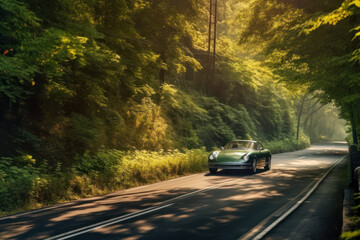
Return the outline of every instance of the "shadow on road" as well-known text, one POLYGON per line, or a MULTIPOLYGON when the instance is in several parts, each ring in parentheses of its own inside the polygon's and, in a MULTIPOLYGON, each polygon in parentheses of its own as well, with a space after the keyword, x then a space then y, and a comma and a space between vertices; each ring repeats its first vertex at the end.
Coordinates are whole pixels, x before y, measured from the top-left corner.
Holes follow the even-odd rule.
MULTIPOLYGON (((132 192, 121 192, 78 201, 47 211, 35 213, 12 219, 0 220, 0 238, 21 239, 42 239, 96 223, 148 208, 167 200, 193 192, 206 187, 224 183, 221 187, 202 192, 176 202, 173 207, 166 208, 145 216, 92 231, 90 237, 86 234, 80 236, 75 239, 147 239, 151 238, 156 239, 208 239, 218 235, 218 228, 226 235, 223 239, 233 239, 231 234, 237 236, 250 228, 249 226, 256 225, 258 220, 252 218, 253 213, 259 211, 259 206, 266 206, 261 208, 260 218, 268 216, 272 211, 296 196, 304 188, 325 172, 327 169, 314 166, 310 168, 286 169, 288 168, 274 169, 268 171, 260 170, 255 174, 242 170, 222 170, 215 174, 206 173, 203 178, 198 175, 174 182, 165 183, 159 187, 155 186, 132 192), (230 179, 242 179, 226 183, 230 179)), ((322 154, 317 154, 315 150, 312 155, 315 159, 314 164, 321 163, 318 159, 326 159, 328 154, 333 156, 345 153, 338 150, 327 150, 322 154)), ((286 160, 286 155, 280 155, 286 160)), ((297 160, 307 162, 307 159, 297 160)))
POLYGON ((259 174, 267 171, 263 169, 257 169, 257 171, 255 174, 250 170, 243 170, 227 169, 223 169, 225 170, 221 170, 214 174, 208 173, 207 173, 203 176, 218 176, 235 177, 240 177, 249 176, 259 174))

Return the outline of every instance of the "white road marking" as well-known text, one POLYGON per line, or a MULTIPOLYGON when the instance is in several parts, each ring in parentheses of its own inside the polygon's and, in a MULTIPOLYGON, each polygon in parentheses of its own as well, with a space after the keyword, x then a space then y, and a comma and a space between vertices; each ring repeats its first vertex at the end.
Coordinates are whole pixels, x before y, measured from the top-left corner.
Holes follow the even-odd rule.
POLYGON ((48 238, 45 240, 62 239, 67 239, 79 235, 89 232, 96 229, 104 227, 136 217, 152 212, 168 207, 175 203, 170 203, 184 198, 194 195, 198 193, 205 192, 215 189, 219 188, 227 184, 228 184, 239 180, 243 178, 238 178, 233 180, 227 181, 211 186, 201 189, 185 194, 173 198, 162 202, 153 207, 148 208, 131 213, 104 221, 94 224, 77 229, 64 233, 54 236, 48 238))
POLYGON ((75 236, 80 235, 93 230, 111 225, 117 223, 146 214, 152 212, 153 212, 170 206, 174 204, 168 204, 163 206, 157 207, 148 208, 134 213, 130 213, 116 218, 111 219, 91 225, 71 231, 48 238, 46 240, 58 239, 59 240, 67 239, 75 236))
POLYGON ((148 187, 148 185, 144 185, 142 186, 136 187, 124 190, 124 192, 127 192, 140 189, 147 187, 148 187))
POLYGON ((265 224, 269 222, 272 218, 276 217, 277 218, 281 216, 285 211, 293 202, 295 200, 299 198, 313 186, 316 182, 316 180, 314 180, 308 185, 298 194, 287 203, 278 209, 270 215, 263 220, 257 225, 248 232, 241 236, 238 240, 247 240, 251 239, 252 236, 256 235, 257 232, 260 232, 260 229, 264 227, 265 224))
POLYGON ((303 203, 315 190, 319 185, 332 170, 336 165, 346 157, 346 155, 337 159, 335 162, 329 169, 315 184, 307 193, 307 194, 292 207, 281 216, 275 221, 261 232, 254 237, 253 240, 259 240, 261 239, 274 228, 289 215, 303 203))

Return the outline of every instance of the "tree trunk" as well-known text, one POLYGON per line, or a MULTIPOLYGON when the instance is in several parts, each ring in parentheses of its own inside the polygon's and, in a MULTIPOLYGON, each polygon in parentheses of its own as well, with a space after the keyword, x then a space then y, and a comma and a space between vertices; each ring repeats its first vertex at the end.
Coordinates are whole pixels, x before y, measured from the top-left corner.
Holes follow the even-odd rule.
POLYGON ((301 118, 303 110, 305 99, 307 94, 305 93, 302 99, 302 100, 299 110, 297 125, 297 129, 296 140, 300 139, 299 138, 299 133, 301 118))
POLYGON ((310 128, 309 135, 310 139, 310 143, 313 143, 314 142, 313 137, 314 139, 313 129, 312 131, 313 125, 313 115, 311 115, 310 119, 309 130, 310 128))
POLYGON ((160 81, 162 84, 165 83, 165 70, 163 69, 161 69, 159 73, 159 77, 160 81))
MULTIPOLYGON (((161 84, 164 84, 165 82, 165 71, 162 67, 159 72, 159 79, 161 84)), ((160 52, 160 58, 162 62, 162 64, 166 64, 166 59, 164 50, 162 49, 160 52)))
POLYGON ((355 111, 351 110, 351 124, 352 130, 353 142, 354 144, 358 144, 357 132, 356 128, 356 124, 355 119, 354 112, 355 111))

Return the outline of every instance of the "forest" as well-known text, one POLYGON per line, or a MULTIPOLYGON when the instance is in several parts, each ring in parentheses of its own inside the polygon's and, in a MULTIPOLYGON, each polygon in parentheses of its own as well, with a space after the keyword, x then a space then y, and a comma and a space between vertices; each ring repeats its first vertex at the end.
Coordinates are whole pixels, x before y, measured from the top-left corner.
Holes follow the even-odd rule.
POLYGON ((360 128, 360 81, 358 74, 360 55, 359 43, 360 29, 360 1, 260 0, 217 0, 216 54, 212 54, 209 48, 209 0, 22 0, 0 0, 0 210, 1 214, 104 193, 200 171, 206 169, 208 151, 223 146, 227 141, 237 139, 253 139, 261 141, 274 153, 305 148, 311 143, 327 140, 344 140, 347 127, 352 131, 348 139, 357 145, 360 128))

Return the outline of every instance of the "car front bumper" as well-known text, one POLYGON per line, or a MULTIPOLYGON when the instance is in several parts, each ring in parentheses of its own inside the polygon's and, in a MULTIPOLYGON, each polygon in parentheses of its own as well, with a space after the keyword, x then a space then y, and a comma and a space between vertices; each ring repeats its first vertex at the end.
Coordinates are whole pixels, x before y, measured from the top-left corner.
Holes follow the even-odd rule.
POLYGON ((252 169, 252 164, 250 163, 225 163, 227 162, 221 163, 213 163, 209 162, 209 168, 226 169, 252 169))

